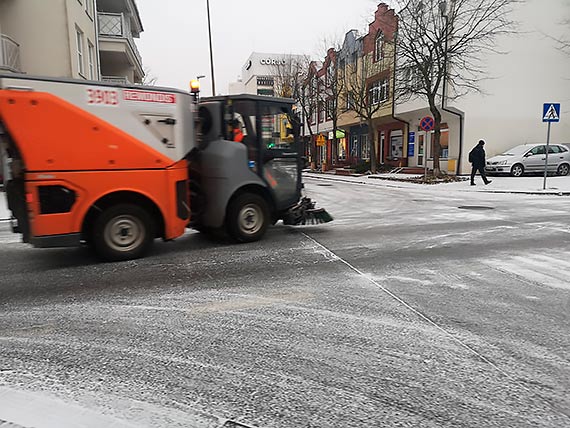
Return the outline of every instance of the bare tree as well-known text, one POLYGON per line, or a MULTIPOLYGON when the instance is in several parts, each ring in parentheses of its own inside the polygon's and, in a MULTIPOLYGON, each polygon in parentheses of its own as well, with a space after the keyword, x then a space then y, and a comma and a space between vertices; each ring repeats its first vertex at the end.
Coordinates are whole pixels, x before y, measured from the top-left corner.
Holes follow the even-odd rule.
POLYGON ((345 80, 343 71, 340 67, 340 62, 337 54, 341 47, 337 44, 337 46, 328 49, 327 55, 323 65, 325 69, 325 74, 321 92, 321 96, 325 105, 326 116, 332 121, 333 129, 333 143, 332 154, 333 162, 336 161, 338 154, 338 141, 337 137, 338 121, 341 112, 338 107, 345 91, 345 80))
MULTIPOLYGON (((570 32, 559 37, 555 37, 547 35, 550 39, 554 40, 556 44, 556 48, 563 53, 570 56, 570 32)), ((561 21, 561 23, 566 29, 570 28, 570 18, 565 20, 561 21)), ((570 8, 570 1, 569 6, 570 8)))
POLYGON ((308 56, 291 56, 283 62, 274 66, 273 73, 275 77, 274 84, 275 95, 294 99, 297 104, 297 111, 289 119, 293 126, 294 133, 298 132, 297 138, 300 134, 300 129, 303 125, 309 134, 311 143, 309 147, 310 156, 315 160, 316 154, 316 144, 311 119, 317 110, 318 104, 318 94, 312 86, 313 82, 311 78, 312 74, 313 64, 308 56))
POLYGON ((390 92, 390 67, 387 61, 374 61, 372 54, 363 55, 354 63, 345 65, 343 69, 344 89, 344 95, 347 101, 347 110, 353 110, 359 118, 368 125, 368 131, 367 144, 369 145, 370 161, 370 169, 372 173, 377 173, 376 152, 376 132, 374 131, 373 120, 381 110, 387 106, 391 101, 390 92))
POLYGON ((150 68, 145 66, 144 71, 144 76, 142 80, 141 85, 148 86, 154 86, 157 84, 158 78, 152 74, 152 72, 150 68))
POLYGON ((433 147, 434 175, 440 176, 440 146, 442 111, 448 101, 456 99, 472 91, 480 91, 480 82, 486 77, 485 70, 484 55, 488 53, 498 53, 496 42, 498 36, 514 32, 514 23, 511 18, 512 7, 520 0, 397 0, 399 15, 396 46, 397 56, 395 100, 401 103, 413 98, 426 99, 435 122, 433 147))

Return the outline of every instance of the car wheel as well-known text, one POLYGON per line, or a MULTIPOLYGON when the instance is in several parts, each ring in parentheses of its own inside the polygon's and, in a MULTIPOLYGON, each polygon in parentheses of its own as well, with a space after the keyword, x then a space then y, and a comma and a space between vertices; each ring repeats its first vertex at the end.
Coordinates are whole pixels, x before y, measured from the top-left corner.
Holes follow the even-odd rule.
POLYGON ((227 212, 227 216, 226 223, 229 235, 235 240, 239 242, 252 242, 260 239, 264 234, 270 222, 268 206, 264 198, 256 194, 249 193, 245 193, 238 196, 231 202, 227 212))
POLYGON ((97 254, 103 259, 109 261, 119 261, 135 259, 144 255, 150 247, 154 239, 154 231, 155 225, 153 220, 149 213, 144 209, 136 205, 128 204, 120 204, 108 208, 99 216, 95 222, 93 230, 93 245, 97 254))
POLYGON ((557 170, 557 174, 561 176, 567 176, 570 172, 570 165, 565 163, 560 165, 559 165, 557 170))
POLYGON ((517 164, 513 165, 510 172, 511 176, 515 177, 519 177, 523 175, 524 173, 524 168, 522 164, 517 164))

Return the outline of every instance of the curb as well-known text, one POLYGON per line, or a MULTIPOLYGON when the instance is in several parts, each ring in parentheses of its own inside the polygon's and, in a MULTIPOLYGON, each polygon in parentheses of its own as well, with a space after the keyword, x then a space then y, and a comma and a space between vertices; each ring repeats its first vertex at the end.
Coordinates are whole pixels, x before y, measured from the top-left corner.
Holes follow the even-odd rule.
MULTIPOLYGON (((484 193, 507 194, 535 195, 542 196, 570 196, 570 191, 559 191, 555 190, 537 191, 513 190, 490 190, 473 190, 465 188, 467 189, 452 189, 455 191, 463 191, 469 193, 484 193)), ((305 177, 320 180, 335 181, 347 183, 364 185, 373 184, 369 182, 360 180, 351 180, 345 179, 331 175, 320 173, 307 172, 305 177)), ((408 189, 413 188, 408 186, 400 186, 397 184, 393 184, 400 182, 418 186, 417 188, 428 189, 438 185, 427 185, 401 180, 386 179, 382 177, 370 176, 364 176, 376 180, 382 180, 385 187, 408 189)), ((358 178, 363 176, 353 176, 353 177, 358 178)), ((441 183, 445 185, 449 183, 441 183)))

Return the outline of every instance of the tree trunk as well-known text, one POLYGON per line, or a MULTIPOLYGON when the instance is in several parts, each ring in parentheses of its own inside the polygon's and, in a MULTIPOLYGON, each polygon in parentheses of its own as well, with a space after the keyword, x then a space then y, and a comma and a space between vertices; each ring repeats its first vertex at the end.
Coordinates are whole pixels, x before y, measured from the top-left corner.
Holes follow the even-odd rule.
POLYGON ((372 174, 376 174, 377 170, 376 154, 375 141, 375 134, 373 126, 372 119, 368 119, 368 143, 370 146, 370 170, 372 174))
POLYGON ((338 150, 337 129, 337 120, 334 116, 333 119, 333 141, 331 149, 331 164, 336 165, 338 161, 338 150))
POLYGON ((434 117, 434 135, 433 133, 434 141, 432 142, 433 152, 433 174, 436 178, 441 176, 440 159, 440 154, 441 148, 440 144, 441 134, 441 122, 442 118, 440 112, 434 104, 430 109, 432 114, 434 117))

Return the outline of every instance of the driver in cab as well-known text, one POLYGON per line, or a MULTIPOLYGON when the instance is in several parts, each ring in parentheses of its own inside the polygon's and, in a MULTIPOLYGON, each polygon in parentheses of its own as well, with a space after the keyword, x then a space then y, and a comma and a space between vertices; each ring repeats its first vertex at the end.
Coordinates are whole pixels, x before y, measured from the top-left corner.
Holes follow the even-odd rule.
POLYGON ((244 137, 239 120, 235 119, 233 119, 230 124, 231 124, 232 130, 232 137, 233 141, 238 142, 243 142, 244 137))

